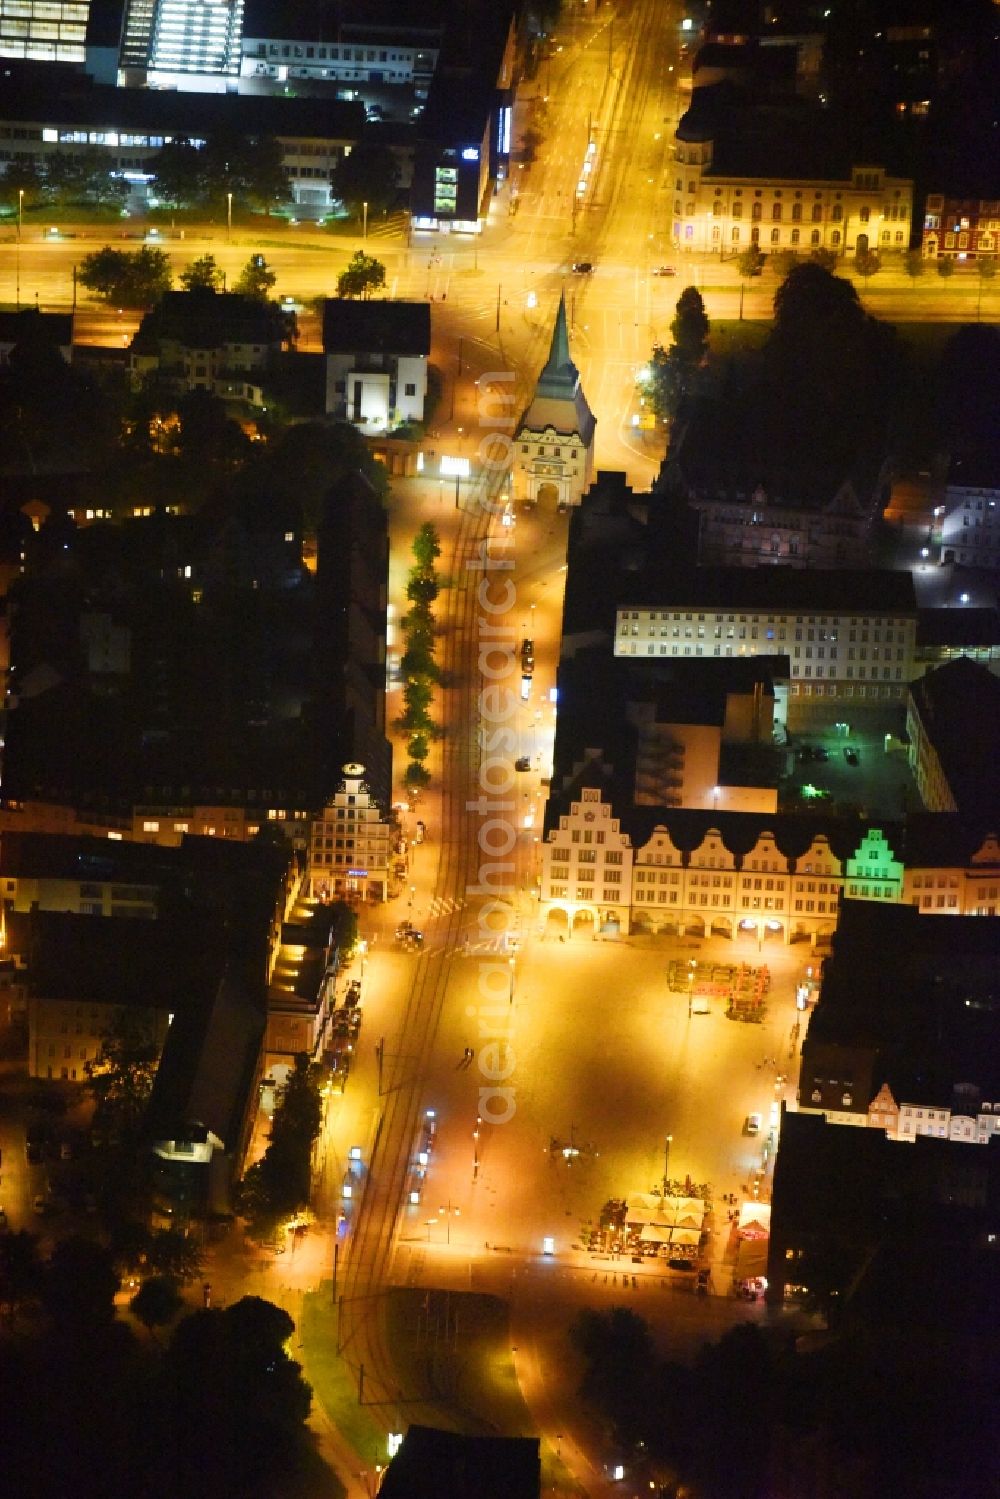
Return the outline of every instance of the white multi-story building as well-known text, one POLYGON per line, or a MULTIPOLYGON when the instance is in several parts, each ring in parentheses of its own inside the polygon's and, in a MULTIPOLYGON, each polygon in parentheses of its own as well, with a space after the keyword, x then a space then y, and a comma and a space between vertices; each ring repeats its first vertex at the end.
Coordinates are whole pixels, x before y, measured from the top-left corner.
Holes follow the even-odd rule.
POLYGON ((344 779, 334 796, 312 824, 309 849, 308 881, 311 894, 323 898, 340 895, 386 899, 391 862, 399 828, 381 809, 364 782, 364 765, 349 763, 343 767, 344 779))
POLYGON ((124 22, 120 60, 120 82, 125 85, 145 84, 151 87, 201 91, 209 90, 224 91, 239 75, 242 40, 243 0, 129 0, 124 22))
MULTIPOLYGON (((381 89, 412 89, 414 100, 425 100, 437 63, 441 41, 441 30, 431 27, 414 30, 373 26, 341 25, 333 37, 304 33, 300 27, 298 36, 244 35, 240 68, 241 79, 285 85, 289 81, 350 85, 359 94, 381 89)), ((260 25, 260 18, 250 15, 247 24, 260 25)))
POLYGON ((431 317, 428 303, 385 300, 361 301, 329 299, 324 303, 322 336, 326 368, 326 412, 343 418, 370 434, 384 433, 405 424, 423 422, 427 385, 427 367, 431 341, 431 317))
POLYGON ((952 562, 971 567, 1000 570, 1000 457, 994 463, 981 458, 955 458, 951 464, 943 498, 943 514, 939 517, 941 562, 952 562))
POLYGON ((820 572, 763 568, 692 569, 683 580, 637 580, 633 598, 617 608, 614 655, 634 657, 730 657, 787 654, 790 661, 789 721, 802 720, 809 699, 852 701, 856 708, 879 701, 902 701, 912 674, 917 613, 911 577, 906 573, 877 570, 862 572, 820 572))
POLYGON ((762 148, 756 167, 749 146, 757 123, 752 108, 730 114, 715 89, 695 89, 692 107, 681 117, 675 136, 671 207, 672 238, 678 248, 736 256, 754 244, 766 252, 790 250, 806 254, 821 248, 852 255, 864 250, 903 251, 908 247, 912 222, 913 181, 890 175, 882 164, 855 164, 844 177, 818 175, 785 176, 771 167, 772 151, 762 148))

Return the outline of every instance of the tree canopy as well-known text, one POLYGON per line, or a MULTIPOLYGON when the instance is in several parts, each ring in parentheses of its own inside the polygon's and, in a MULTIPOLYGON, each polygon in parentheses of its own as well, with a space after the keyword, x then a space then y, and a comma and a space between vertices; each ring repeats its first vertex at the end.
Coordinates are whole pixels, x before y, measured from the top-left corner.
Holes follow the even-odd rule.
POLYGON ((265 257, 259 253, 255 253, 247 261, 232 288, 233 292, 261 301, 266 301, 277 280, 277 274, 267 263, 265 257))
POLYGON ((391 209, 396 205, 398 189, 398 167, 396 155, 387 147, 372 143, 361 142, 345 155, 334 169, 331 176, 331 192, 352 214, 360 216, 365 202, 371 215, 391 209))
POLYGON ((134 253, 106 246, 85 256, 80 263, 78 277, 79 283, 111 304, 131 308, 149 308, 171 287, 170 259, 166 252, 157 247, 143 246, 134 253))
POLYGON ((310 1062, 305 1054, 297 1054, 276 1108, 265 1154, 246 1172, 241 1191, 241 1209, 254 1221, 263 1226, 290 1215, 308 1204, 311 1191, 311 1164, 312 1148, 319 1131, 322 1111, 319 1089, 319 1069, 310 1062))
POLYGON ((356 251, 344 271, 339 274, 337 285, 338 296, 345 298, 357 298, 367 300, 373 292, 384 287, 386 278, 385 267, 383 263, 361 251, 356 251))
POLYGON ((104 1125, 118 1130, 127 1137, 135 1137, 152 1089, 159 1053, 158 1047, 149 1027, 129 1009, 117 1011, 110 1030, 103 1036, 97 1060, 87 1063, 88 1085, 96 1103, 95 1118, 104 1125))
POLYGON ((189 291, 203 289, 216 290, 223 284, 224 274, 213 254, 207 252, 194 260, 181 272, 178 278, 184 290, 189 291))
POLYGON ((896 388, 899 357, 894 328, 867 315, 852 284, 809 260, 795 267, 775 293, 773 328, 763 350, 759 383, 749 395, 759 430, 775 449, 790 452, 807 448, 817 461, 850 470, 859 458, 883 453, 896 388))
POLYGON ((259 133, 248 135, 229 130, 217 130, 209 135, 203 146, 195 147, 190 141, 178 140, 167 143, 152 160, 150 169, 155 179, 157 195, 164 201, 178 208, 199 206, 212 207, 221 215, 227 212, 227 194, 232 193, 235 205, 261 209, 267 212, 290 198, 289 178, 283 164, 283 149, 277 138, 259 133))

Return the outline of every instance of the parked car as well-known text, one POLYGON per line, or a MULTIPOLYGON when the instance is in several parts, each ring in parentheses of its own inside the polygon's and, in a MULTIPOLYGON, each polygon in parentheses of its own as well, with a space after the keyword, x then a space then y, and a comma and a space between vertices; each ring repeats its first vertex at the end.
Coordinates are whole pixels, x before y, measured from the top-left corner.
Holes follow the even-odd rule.
POLYGON ((585 275, 592 274, 595 268, 592 262, 585 260, 577 261, 572 264, 572 273, 579 275, 585 275))
POLYGON ((852 749, 844 748, 844 757, 849 766, 856 767, 859 765, 859 755, 852 749))

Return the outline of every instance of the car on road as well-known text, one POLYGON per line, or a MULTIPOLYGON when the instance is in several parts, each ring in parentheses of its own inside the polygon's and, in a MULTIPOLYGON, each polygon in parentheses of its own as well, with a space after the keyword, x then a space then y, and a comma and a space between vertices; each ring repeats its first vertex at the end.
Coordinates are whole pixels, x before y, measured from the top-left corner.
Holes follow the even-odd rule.
POLYGON ((652 273, 656 277, 673 277, 677 274, 676 269, 672 266, 664 265, 654 269, 652 273))
POLYGON ((572 273, 578 275, 587 275, 592 274, 595 268, 592 262, 585 260, 577 261, 572 264, 572 273))
POLYGON ((421 947, 423 943, 423 933, 413 927, 412 923, 407 920, 401 923, 396 929, 395 938, 398 943, 409 949, 421 947))
POLYGON ((854 750, 846 747, 843 752, 846 763, 853 767, 857 767, 860 763, 858 753, 854 750))
POLYGON ((752 1136, 759 1134, 761 1126, 761 1114, 758 1112, 753 1112, 747 1115, 745 1126, 745 1133, 752 1136))

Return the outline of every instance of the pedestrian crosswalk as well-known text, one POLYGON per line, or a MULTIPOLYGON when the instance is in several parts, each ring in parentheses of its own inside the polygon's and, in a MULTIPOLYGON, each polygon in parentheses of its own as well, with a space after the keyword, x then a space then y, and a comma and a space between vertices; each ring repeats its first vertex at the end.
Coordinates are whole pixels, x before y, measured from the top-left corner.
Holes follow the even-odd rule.
POLYGON ((429 905, 429 915, 434 916, 441 916, 448 915, 463 908, 466 903, 465 898, 443 897, 433 897, 429 905))
POLYGON ((473 940, 466 938, 456 950, 463 955, 508 955, 513 951, 508 934, 499 934, 494 937, 484 938, 473 940))

